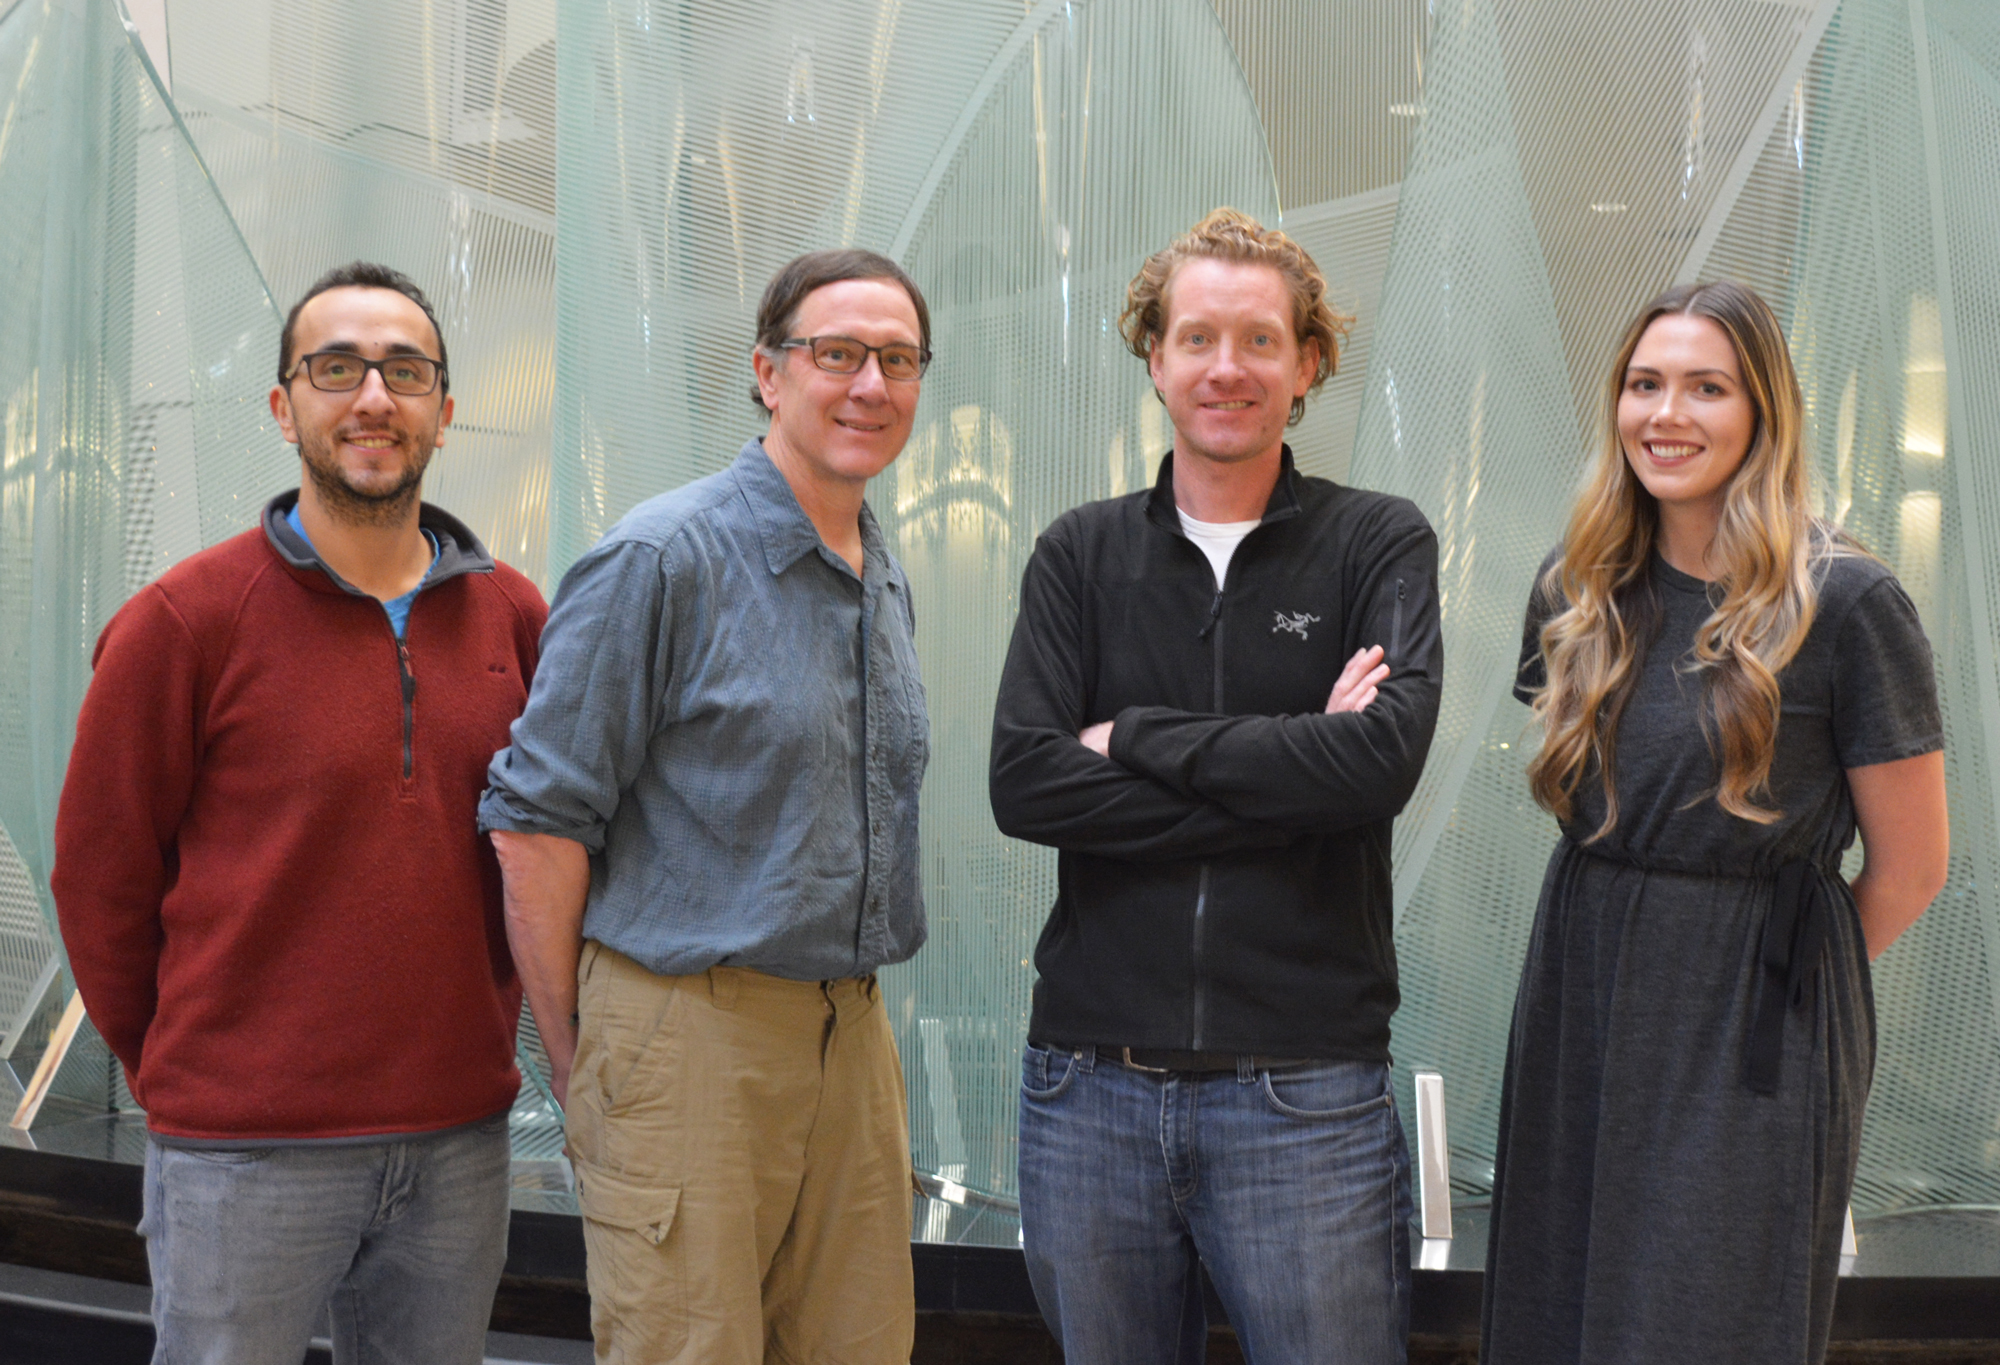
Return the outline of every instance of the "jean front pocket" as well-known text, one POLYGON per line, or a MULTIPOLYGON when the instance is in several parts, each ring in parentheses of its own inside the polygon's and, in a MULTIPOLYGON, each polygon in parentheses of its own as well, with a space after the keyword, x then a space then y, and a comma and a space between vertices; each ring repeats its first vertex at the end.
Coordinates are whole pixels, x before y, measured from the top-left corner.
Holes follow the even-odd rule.
POLYGON ((1039 1102, 1049 1102, 1058 1098, 1072 1085, 1079 1063, 1079 1055, 1073 1051, 1048 1049, 1029 1043, 1024 1047, 1022 1091, 1024 1099, 1039 1102))
POLYGON ((1392 1102, 1386 1067, 1378 1063, 1354 1062, 1329 1062, 1262 1073, 1258 1090, 1271 1111, 1287 1118, 1326 1123, 1358 1120, 1387 1109, 1392 1102))

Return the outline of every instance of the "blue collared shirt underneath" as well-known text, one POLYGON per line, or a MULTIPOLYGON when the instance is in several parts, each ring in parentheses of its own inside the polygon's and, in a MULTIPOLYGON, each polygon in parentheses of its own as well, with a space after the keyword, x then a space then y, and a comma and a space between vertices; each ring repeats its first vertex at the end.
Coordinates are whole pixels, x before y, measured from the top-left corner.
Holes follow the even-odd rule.
POLYGON ((928 758, 928 726, 907 580, 864 506, 862 575, 828 549, 756 439, 725 470, 638 505, 566 573, 552 606, 529 703, 491 767, 479 814, 481 828, 547 833, 578 840, 593 855, 584 934, 664 975, 688 974, 727 964, 803 981, 860 975, 912 956, 926 937, 919 873, 918 790, 928 758))

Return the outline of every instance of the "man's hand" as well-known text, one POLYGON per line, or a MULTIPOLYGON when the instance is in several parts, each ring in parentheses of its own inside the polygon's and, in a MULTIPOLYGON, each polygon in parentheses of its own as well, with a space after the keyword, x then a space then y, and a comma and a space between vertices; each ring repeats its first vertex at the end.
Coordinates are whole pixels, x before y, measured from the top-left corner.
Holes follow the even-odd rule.
POLYGON ((1079 735, 1080 742, 1097 754, 1109 758, 1109 744, 1114 722, 1106 721, 1086 727, 1079 735))
POLYGON ((588 853, 581 843, 560 836, 495 830, 491 835, 503 876, 505 915, 509 943, 535 1023, 550 1064, 550 1086, 559 1104, 566 1104, 569 1076, 576 1048, 577 973, 582 943, 581 928, 590 879, 588 853))
POLYGON ((1390 670, 1384 661, 1384 649, 1378 645, 1361 650, 1349 660, 1334 686, 1325 707, 1325 713, 1362 712, 1377 696, 1377 685, 1388 677, 1390 670))

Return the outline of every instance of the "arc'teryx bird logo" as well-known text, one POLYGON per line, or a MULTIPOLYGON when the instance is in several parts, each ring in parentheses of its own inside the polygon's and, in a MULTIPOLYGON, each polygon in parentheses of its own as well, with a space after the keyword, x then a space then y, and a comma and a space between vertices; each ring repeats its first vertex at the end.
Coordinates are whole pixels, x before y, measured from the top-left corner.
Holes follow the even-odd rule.
POLYGON ((1289 632, 1297 634, 1302 641, 1308 640, 1307 625, 1323 620, 1320 616, 1301 612, 1288 615, 1283 612, 1273 612, 1277 622, 1272 629, 1272 633, 1289 632))

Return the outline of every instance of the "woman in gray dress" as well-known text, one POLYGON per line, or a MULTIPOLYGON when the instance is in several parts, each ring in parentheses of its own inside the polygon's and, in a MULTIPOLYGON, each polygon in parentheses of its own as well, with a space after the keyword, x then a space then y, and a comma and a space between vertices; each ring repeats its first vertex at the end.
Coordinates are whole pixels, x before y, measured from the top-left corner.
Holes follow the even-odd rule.
POLYGON ((1607 385, 1605 442, 1529 602, 1518 696, 1532 704, 1545 740, 1528 773, 1535 799, 1558 817, 1563 835, 1546 873, 1512 1025, 1501 1116, 1486 1282, 1481 1365, 1678 1362, 1810 1365, 1825 1356, 1841 1238, 1874 1056, 1870 961, 1922 912, 1945 881, 1947 844, 1942 736, 1928 646, 1911 603, 1886 567, 1810 509, 1800 392, 1778 323, 1762 300, 1742 286, 1721 283, 1675 289, 1647 306, 1627 331, 1607 385), (1850 888, 1838 868, 1859 827, 1866 861, 1850 888))

